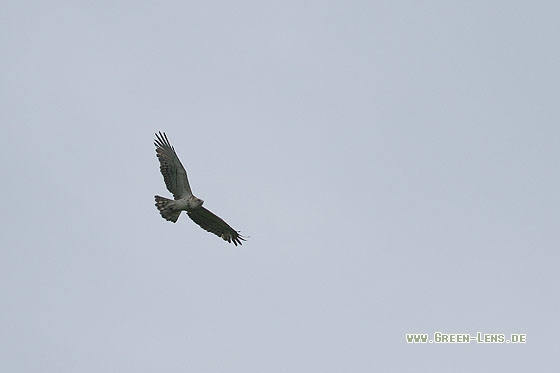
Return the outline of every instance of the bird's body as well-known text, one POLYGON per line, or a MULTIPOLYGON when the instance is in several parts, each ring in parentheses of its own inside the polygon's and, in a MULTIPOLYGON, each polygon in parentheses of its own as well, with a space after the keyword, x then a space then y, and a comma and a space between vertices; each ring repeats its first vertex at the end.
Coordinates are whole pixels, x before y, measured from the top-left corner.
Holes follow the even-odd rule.
POLYGON ((189 211, 201 207, 204 202, 193 195, 190 196, 176 200, 168 199, 164 197, 159 196, 155 196, 156 206, 160 212, 163 218, 174 223, 176 222, 179 216, 181 211, 189 211))
POLYGON ((215 234, 226 241, 234 243, 236 246, 246 239, 228 225, 225 221, 202 206, 205 201, 193 195, 188 180, 186 171, 180 161, 164 132, 156 135, 155 146, 156 144, 156 153, 160 163, 160 170, 163 176, 167 189, 174 195, 174 200, 155 195, 156 206, 163 218, 174 223, 176 222, 181 212, 186 211, 189 216, 194 222, 207 231, 215 234))

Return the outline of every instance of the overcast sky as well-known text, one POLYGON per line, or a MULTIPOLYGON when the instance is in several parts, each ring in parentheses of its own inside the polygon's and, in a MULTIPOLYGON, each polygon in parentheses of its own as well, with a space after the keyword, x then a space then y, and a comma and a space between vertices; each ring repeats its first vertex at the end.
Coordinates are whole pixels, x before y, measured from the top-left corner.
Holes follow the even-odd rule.
POLYGON ((0 121, 3 134, 0 205, 0 372, 365 372, 416 371, 445 372, 544 371, 557 363, 559 327, 560 96, 559 4, 553 1, 86 1, 3 1, 0 19, 0 121), (154 205, 154 194, 168 196, 154 151, 154 131, 165 131, 187 170, 193 191, 213 211, 250 239, 238 248, 199 228, 184 213, 175 225, 162 219, 154 205), (526 344, 407 344, 406 333, 470 333, 526 334, 526 344))

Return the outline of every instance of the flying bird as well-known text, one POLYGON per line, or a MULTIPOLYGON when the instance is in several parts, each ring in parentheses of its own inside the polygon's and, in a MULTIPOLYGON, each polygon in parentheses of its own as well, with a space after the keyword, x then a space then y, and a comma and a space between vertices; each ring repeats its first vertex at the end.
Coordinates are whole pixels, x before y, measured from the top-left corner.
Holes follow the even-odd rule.
POLYGON ((160 165, 160 170, 163 176, 167 189, 173 194, 174 200, 155 195, 155 205, 164 219, 175 223, 182 211, 186 211, 189 217, 198 225, 205 230, 218 236, 228 242, 241 245, 245 238, 230 226, 222 219, 202 206, 205 201, 193 195, 187 176, 186 170, 181 163, 174 149, 171 145, 165 133, 160 132, 155 134, 156 138, 155 140, 156 152, 160 165))

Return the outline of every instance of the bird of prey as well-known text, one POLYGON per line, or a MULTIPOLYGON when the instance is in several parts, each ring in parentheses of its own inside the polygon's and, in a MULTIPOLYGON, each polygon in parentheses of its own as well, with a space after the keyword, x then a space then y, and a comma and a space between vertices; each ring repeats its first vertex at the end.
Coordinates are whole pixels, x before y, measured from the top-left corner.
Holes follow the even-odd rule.
POLYGON ((246 239, 219 217, 202 206, 204 201, 193 195, 187 176, 186 170, 181 163, 174 149, 171 145, 165 133, 160 132, 155 134, 156 138, 155 140, 156 152, 160 165, 160 170, 163 176, 167 189, 173 194, 174 200, 155 195, 155 205, 163 218, 174 223, 177 221, 181 211, 186 211, 189 217, 198 225, 206 231, 213 233, 228 242, 241 245, 246 239))

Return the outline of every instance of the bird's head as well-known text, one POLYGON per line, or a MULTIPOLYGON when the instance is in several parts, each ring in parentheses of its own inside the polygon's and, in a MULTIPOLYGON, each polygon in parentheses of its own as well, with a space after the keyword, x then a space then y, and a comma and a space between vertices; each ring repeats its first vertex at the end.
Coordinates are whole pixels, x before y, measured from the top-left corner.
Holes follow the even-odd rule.
POLYGON ((193 199, 193 203, 195 207, 201 207, 203 205, 204 201, 201 199, 196 197, 193 199))

